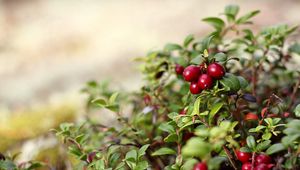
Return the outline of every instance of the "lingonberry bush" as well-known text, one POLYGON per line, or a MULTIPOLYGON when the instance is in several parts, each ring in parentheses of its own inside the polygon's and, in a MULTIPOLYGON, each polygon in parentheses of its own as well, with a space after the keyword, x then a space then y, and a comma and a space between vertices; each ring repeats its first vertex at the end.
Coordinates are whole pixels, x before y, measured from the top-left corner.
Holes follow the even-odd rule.
POLYGON ((251 20, 260 11, 253 11, 238 17, 239 7, 234 5, 229 5, 220 17, 209 17, 202 20, 213 26, 214 31, 202 39, 198 39, 191 35, 187 36, 181 44, 167 44, 162 50, 152 51, 145 56, 136 59, 140 64, 145 80, 145 84, 140 91, 132 93, 119 92, 112 92, 107 84, 90 81, 82 91, 88 95, 87 106, 87 112, 97 109, 107 109, 115 113, 117 120, 107 124, 94 120, 87 114, 85 120, 78 123, 64 123, 56 130, 56 134, 68 147, 69 152, 78 159, 77 169, 121 170, 126 169, 141 170, 145 169, 186 170, 200 170, 235 169, 252 170, 285 169, 300 169, 300 154, 300 104, 299 92, 300 76, 297 63, 300 52, 300 45, 293 39, 292 34, 297 28, 284 25, 279 25, 265 28, 261 31, 252 31, 249 27, 251 20))
POLYGON ((87 110, 103 108, 111 110, 115 113, 117 121, 110 124, 105 124, 91 119, 88 114, 85 122, 76 124, 70 123, 62 124, 56 134, 66 143, 71 154, 75 155, 80 162, 77 167, 89 169, 129 169, 138 170, 149 169, 184 170, 247 169, 256 170, 279 169, 299 169, 300 137, 300 104, 299 91, 300 75, 297 70, 298 66, 295 61, 300 53, 300 45, 294 41, 290 35, 297 29, 286 25, 279 25, 266 28, 256 33, 247 27, 251 23, 251 18, 260 12, 254 11, 238 17, 239 7, 232 5, 226 7, 221 17, 209 17, 202 20, 213 26, 214 31, 202 39, 198 40, 192 35, 187 36, 182 44, 167 44, 162 50, 152 51, 145 56, 135 59, 142 63, 141 68, 146 82, 139 92, 131 93, 118 93, 110 91, 107 85, 94 82, 89 82, 82 92, 88 93, 87 110))

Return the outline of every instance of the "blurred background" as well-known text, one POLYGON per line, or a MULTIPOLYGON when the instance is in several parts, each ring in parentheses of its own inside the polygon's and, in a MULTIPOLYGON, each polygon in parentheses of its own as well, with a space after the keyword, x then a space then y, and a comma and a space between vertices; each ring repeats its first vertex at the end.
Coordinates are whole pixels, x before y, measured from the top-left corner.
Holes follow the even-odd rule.
POLYGON ((254 18, 255 28, 261 28, 268 25, 284 23, 295 25, 300 24, 300 0, 294 0, 247 0, 157 0, 91 0, 87 1, 73 0, 0 0, 0 153, 12 154, 21 152, 18 158, 19 162, 34 159, 46 161, 58 169, 63 164, 70 169, 70 161, 62 159, 66 154, 49 129, 55 128, 62 122, 75 121, 77 117, 84 112, 84 97, 79 91, 87 80, 110 80, 113 87, 126 90, 137 90, 142 84, 142 78, 138 71, 138 64, 132 61, 134 57, 142 56, 150 50, 162 48, 165 43, 172 42, 181 43, 187 34, 194 34, 200 37, 213 29, 201 21, 201 18, 220 15, 226 5, 231 4, 238 4, 241 8, 241 14, 257 9, 261 10, 261 14, 254 18))

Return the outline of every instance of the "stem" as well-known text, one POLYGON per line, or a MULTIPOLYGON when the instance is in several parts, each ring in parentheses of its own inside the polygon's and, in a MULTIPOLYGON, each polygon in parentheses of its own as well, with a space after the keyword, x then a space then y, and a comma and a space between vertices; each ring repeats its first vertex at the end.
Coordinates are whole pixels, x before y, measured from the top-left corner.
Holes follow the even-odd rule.
POLYGON ((254 170, 255 158, 255 154, 257 153, 253 152, 252 155, 251 169, 252 170, 254 170))
POLYGON ((235 164, 233 160, 232 159, 233 157, 230 153, 228 149, 224 146, 223 147, 223 148, 232 166, 235 170, 239 170, 238 169, 235 164))
POLYGON ((288 107, 288 110, 290 110, 294 103, 296 98, 296 94, 298 90, 300 83, 300 76, 298 80, 298 81, 295 85, 293 89, 293 91, 291 97, 291 102, 288 107))

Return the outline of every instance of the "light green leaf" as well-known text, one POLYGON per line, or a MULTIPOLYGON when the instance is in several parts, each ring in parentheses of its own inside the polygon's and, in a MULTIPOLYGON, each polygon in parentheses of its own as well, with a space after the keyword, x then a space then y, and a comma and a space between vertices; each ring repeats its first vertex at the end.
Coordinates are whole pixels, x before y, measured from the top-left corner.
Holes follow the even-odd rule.
POLYGON ((194 103, 194 105, 193 110, 191 115, 198 115, 199 113, 200 106, 201 100, 201 99, 199 96, 194 103))
POLYGON ((216 103, 216 105, 215 103, 211 109, 211 110, 209 114, 209 123, 210 125, 216 113, 218 113, 220 109, 221 109, 224 104, 225 103, 216 103))
POLYGON ((298 104, 294 110, 295 114, 296 117, 300 117, 300 104, 298 104))
POLYGON ((191 157, 198 157, 202 159, 209 155, 212 149, 212 145, 203 141, 201 138, 197 137, 194 137, 189 140, 188 140, 186 145, 182 148, 182 153, 184 156, 191 157))
POLYGON ((236 22, 238 24, 243 24, 248 22, 249 20, 250 19, 259 13, 261 12, 258 10, 254 10, 256 11, 253 11, 244 15, 245 16, 240 17, 236 22))
POLYGON ((171 155, 176 154, 176 151, 172 150, 174 149, 163 147, 165 148, 161 148, 150 155, 154 156, 167 155, 171 155))
POLYGON ((110 105, 114 105, 115 103, 115 101, 119 94, 120 93, 116 92, 112 94, 109 99, 108 104, 110 105))
POLYGON ((272 145, 272 146, 267 149, 266 154, 270 155, 281 151, 284 150, 285 150, 285 148, 283 144, 279 143, 275 144, 272 145))
POLYGON ((194 35, 191 34, 187 36, 184 41, 184 47, 188 47, 188 46, 194 39, 194 35))
POLYGON ((254 137, 253 136, 249 136, 246 138, 247 146, 251 149, 255 149, 256 147, 256 142, 254 137))

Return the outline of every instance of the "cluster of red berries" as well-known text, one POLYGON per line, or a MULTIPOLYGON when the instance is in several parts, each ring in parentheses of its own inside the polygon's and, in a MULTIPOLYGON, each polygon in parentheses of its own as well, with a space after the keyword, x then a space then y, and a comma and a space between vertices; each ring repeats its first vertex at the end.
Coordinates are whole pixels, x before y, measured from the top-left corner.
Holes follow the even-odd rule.
MULTIPOLYGON (((270 170, 272 168, 273 164, 271 164, 271 159, 268 155, 264 154, 260 154, 256 156, 255 155, 254 166, 254 170, 270 170)), ((243 163, 242 168, 242 170, 251 170, 252 168, 252 164, 250 160, 251 160, 252 156, 252 154, 247 152, 236 151, 236 155, 239 161, 241 161, 243 163)))
POLYGON ((215 62, 208 65, 206 69, 205 65, 206 67, 205 63, 198 66, 194 65, 187 66, 185 69, 182 65, 176 64, 175 70, 178 75, 182 75, 185 81, 190 82, 190 92, 193 94, 197 94, 201 93, 201 91, 206 89, 210 89, 213 85, 214 80, 217 80, 222 78, 225 74, 225 70, 223 66, 215 62))

